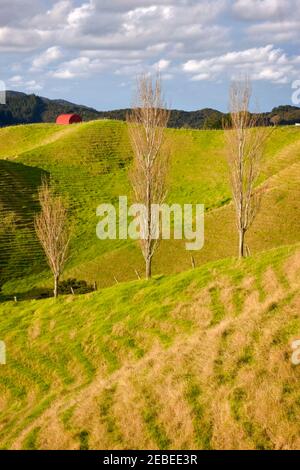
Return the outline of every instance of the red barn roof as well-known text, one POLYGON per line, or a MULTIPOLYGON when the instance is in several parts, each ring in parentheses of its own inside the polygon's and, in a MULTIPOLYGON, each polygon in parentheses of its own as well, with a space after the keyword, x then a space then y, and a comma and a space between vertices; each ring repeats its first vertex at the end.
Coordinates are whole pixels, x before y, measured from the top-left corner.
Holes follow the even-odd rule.
POLYGON ((57 117, 56 122, 56 123, 61 125, 65 125, 82 122, 82 118, 77 114, 73 113, 74 114, 63 114, 57 117))

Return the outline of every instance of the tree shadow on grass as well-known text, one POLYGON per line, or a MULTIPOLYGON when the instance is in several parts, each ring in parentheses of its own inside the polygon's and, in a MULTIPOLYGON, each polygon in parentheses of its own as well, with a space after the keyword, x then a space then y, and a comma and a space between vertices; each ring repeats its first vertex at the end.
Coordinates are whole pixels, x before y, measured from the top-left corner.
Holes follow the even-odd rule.
POLYGON ((39 168, 25 165, 21 163, 0 159, 0 224, 9 213, 12 217, 13 223, 13 228, 0 234, 0 286, 9 281, 23 277, 33 272, 38 273, 45 269, 45 260, 39 243, 35 234, 34 223, 35 214, 39 211, 38 190, 42 180, 44 177, 49 178, 49 173, 39 168))

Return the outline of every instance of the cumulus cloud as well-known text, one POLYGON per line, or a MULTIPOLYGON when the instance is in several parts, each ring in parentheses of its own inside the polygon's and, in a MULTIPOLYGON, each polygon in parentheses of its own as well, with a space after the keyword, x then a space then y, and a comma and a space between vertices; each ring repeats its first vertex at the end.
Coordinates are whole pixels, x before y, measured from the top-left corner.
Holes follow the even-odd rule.
POLYGON ((165 78, 171 78, 173 71, 166 72, 170 61, 185 57, 192 52, 197 55, 207 54, 207 50, 218 52, 224 50, 229 43, 228 27, 218 23, 218 17, 225 9, 227 0, 138 0, 114 0, 113 2, 104 0, 83 0, 75 4, 75 0, 60 0, 52 3, 48 10, 34 14, 30 20, 22 21, 14 28, 0 28, 0 49, 22 52, 37 49, 43 51, 33 56, 30 71, 36 73, 48 68, 48 75, 54 78, 67 79, 84 76, 113 66, 113 73, 128 75, 137 73, 147 67, 158 67, 165 72, 165 78), (62 49, 71 60, 59 63, 63 57, 62 49))
MULTIPOLYGON (((26 18, 18 23, 19 27, 3 38, 2 44, 6 43, 6 47, 12 47, 14 36, 24 35, 24 48, 29 42, 26 37, 30 32, 32 38, 44 30, 44 37, 31 41, 31 47, 52 46, 51 41, 59 41, 60 45, 80 49, 95 49, 128 50, 143 49, 162 43, 173 45, 179 43, 181 50, 187 49, 195 44, 202 51, 208 44, 218 46, 221 37, 224 41, 227 33, 227 28, 217 24, 210 25, 226 7, 226 0, 155 0, 123 1, 87 0, 76 6, 72 0, 60 0, 53 3, 51 8, 41 13, 33 14, 31 18, 26 18)), ((18 0, 10 0, 13 4, 18 0)))
POLYGON ((91 59, 87 57, 82 56, 63 63, 55 70, 50 72, 49 75, 55 78, 67 79, 71 79, 77 77, 83 77, 88 75, 93 72, 97 72, 104 68, 104 64, 100 60, 96 59, 91 59))
POLYGON ((266 80, 275 83, 287 83, 300 72, 300 56, 288 57, 282 49, 275 49, 273 45, 266 45, 268 46, 257 48, 253 48, 241 51, 235 51, 208 59, 199 60, 189 60, 183 64, 183 71, 190 74, 193 81, 202 80, 216 80, 223 76, 230 78, 236 78, 243 74, 247 74, 254 80, 266 80))
POLYGON ((41 69, 50 64, 62 58, 63 54, 61 48, 58 46, 54 46, 49 48, 38 56, 34 58, 32 65, 32 71, 41 69))
POLYGON ((183 71, 190 80, 207 81, 232 76, 246 70, 257 80, 263 80, 275 83, 285 83, 299 73, 297 50, 292 54, 292 43, 299 43, 300 11, 300 0, 53 0, 1 0, 0 37, 0 51, 5 53, 11 79, 22 73, 15 66, 19 65, 25 78, 19 81, 15 78, 16 86, 41 86, 42 81, 84 79, 95 74, 106 73, 118 76, 123 83, 136 74, 146 70, 152 71, 160 69, 165 80, 181 76, 183 71))
POLYGON ((209 23, 216 19, 225 7, 225 0, 206 1, 182 0, 177 1, 129 2, 125 1, 122 8, 117 9, 115 2, 108 3, 101 1, 90 0, 71 11, 67 17, 67 25, 61 35, 61 41, 66 45, 83 49, 97 50, 101 49, 126 51, 141 50, 163 43, 168 44, 171 49, 177 46, 183 51, 195 46, 203 51, 209 44, 218 47, 226 40, 227 28, 216 24, 209 26, 209 23))
POLYGON ((24 30, 19 28, 13 27, 9 27, 5 26, 0 28, 0 51, 6 52, 7 51, 25 52, 36 49, 37 44, 43 43, 47 38, 47 33, 41 30, 24 30))
POLYGON ((66 19, 68 15, 73 8, 73 0, 58 0, 60 1, 51 2, 52 4, 51 8, 50 8, 32 16, 30 22, 28 23, 28 27, 33 28, 42 28, 46 30, 54 30, 58 31, 66 26, 66 19))

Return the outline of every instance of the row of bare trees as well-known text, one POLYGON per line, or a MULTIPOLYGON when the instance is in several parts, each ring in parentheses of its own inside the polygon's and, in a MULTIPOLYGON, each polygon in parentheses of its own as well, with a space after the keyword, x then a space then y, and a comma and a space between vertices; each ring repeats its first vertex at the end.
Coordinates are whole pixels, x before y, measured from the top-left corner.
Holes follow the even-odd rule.
MULTIPOLYGON (((129 176, 136 202, 144 205, 147 209, 143 215, 141 231, 143 235, 140 241, 141 249, 145 263, 145 273, 148 280, 151 276, 152 260, 159 241, 156 236, 155 225, 151 210, 152 204, 161 204, 167 195, 167 177, 169 169, 169 155, 165 131, 170 116, 162 91, 161 80, 158 75, 154 81, 150 76, 144 75, 138 79, 135 101, 132 110, 127 116, 128 129, 134 155, 134 160, 129 176)), ((265 144, 269 134, 269 128, 261 126, 261 115, 249 113, 251 86, 248 79, 232 84, 230 91, 230 123, 224 122, 231 185, 236 217, 236 225, 239 237, 238 252, 239 257, 245 257, 250 251, 245 243, 245 235, 251 226, 260 207, 262 192, 256 185, 260 171, 260 164, 265 144)), ((67 215, 67 209, 61 197, 54 192, 45 179, 39 191, 41 211, 35 218, 35 228, 54 278, 54 296, 58 296, 58 282, 67 259, 71 231, 67 215)))
MULTIPOLYGON (((165 137, 165 131, 169 118, 169 113, 162 92, 161 81, 159 75, 154 82, 151 77, 143 75, 138 81, 136 98, 134 107, 127 117, 130 138, 134 154, 134 163, 130 178, 137 203, 144 203, 147 208, 146 218, 143 222, 143 231, 145 235, 141 241, 141 250, 146 264, 146 278, 151 277, 151 264, 154 253, 158 245, 158 241, 154 236, 153 224, 151 210, 151 204, 160 204, 167 194, 166 181, 169 160, 165 137)), ((230 122, 224 121, 223 127, 225 132, 232 193, 236 217, 236 225, 239 237, 238 252, 239 257, 244 257, 250 252, 245 243, 245 236, 256 216, 260 206, 262 190, 256 187, 260 171, 260 165, 266 142, 270 132, 270 128, 264 127, 261 114, 251 114, 249 110, 252 91, 250 81, 246 78, 232 84, 230 91, 230 122)))

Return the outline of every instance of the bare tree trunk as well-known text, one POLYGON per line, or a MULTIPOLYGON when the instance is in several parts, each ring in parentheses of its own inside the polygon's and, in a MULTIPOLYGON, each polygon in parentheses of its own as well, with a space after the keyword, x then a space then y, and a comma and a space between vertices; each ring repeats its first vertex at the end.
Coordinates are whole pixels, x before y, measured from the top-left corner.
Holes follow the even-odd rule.
POLYGON ((151 277, 151 251, 152 239, 152 235, 151 230, 152 226, 151 199, 151 194, 150 179, 150 175, 148 175, 147 178, 148 179, 147 184, 147 197, 146 195, 147 203, 147 225, 146 229, 147 231, 146 250, 146 279, 150 279, 151 277))
POLYGON ((138 279, 140 280, 141 278, 139 273, 137 269, 135 269, 135 273, 138 279))
POLYGON ((196 265, 194 257, 191 255, 191 264, 193 269, 195 269, 196 265))
POLYGON ((54 275, 54 297, 57 298, 58 296, 58 288, 59 276, 55 274, 54 275))
POLYGON ((152 272, 152 261, 151 257, 147 257, 146 260, 146 278, 147 280, 151 278, 152 272))
POLYGON ((245 233, 243 229, 240 229, 239 232, 239 258, 240 258, 244 257, 245 251, 245 233))

